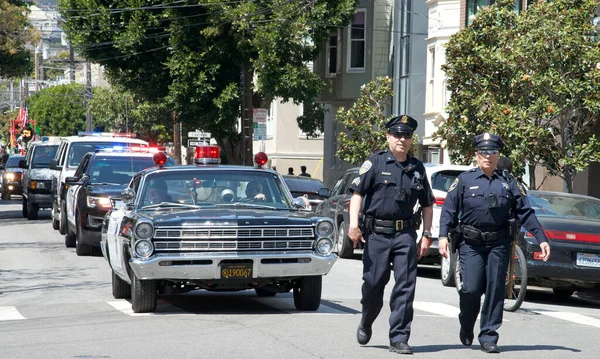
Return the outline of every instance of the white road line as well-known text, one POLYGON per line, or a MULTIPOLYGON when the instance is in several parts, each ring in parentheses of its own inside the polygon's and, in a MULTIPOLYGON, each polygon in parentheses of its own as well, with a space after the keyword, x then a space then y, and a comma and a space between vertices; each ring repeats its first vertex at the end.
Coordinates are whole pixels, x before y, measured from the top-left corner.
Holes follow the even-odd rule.
POLYGON ((317 311, 298 311, 295 307, 292 300, 284 300, 277 298, 262 298, 254 298, 252 299, 258 302, 267 305, 277 310, 283 311, 293 315, 353 315, 354 313, 343 311, 326 305, 322 302, 317 311))
POLYGON ((442 303, 436 302, 429 302, 413 301, 413 308, 417 310, 424 311, 431 313, 436 314, 440 316, 451 318, 458 318, 458 314, 460 313, 460 308, 456 307, 442 303))
POLYGON ((194 314, 192 313, 183 311, 181 309, 171 305, 164 301, 160 300, 157 303, 156 312, 148 313, 134 313, 132 309, 131 303, 126 300, 116 300, 114 301, 108 301, 107 303, 116 309, 127 315, 132 316, 149 316, 172 315, 177 315, 194 314))
POLYGON ((579 314, 570 312, 560 312, 541 310, 529 310, 532 312, 551 317, 583 325, 591 326, 595 327, 600 328, 600 320, 598 319, 579 314))
POLYGON ((17 320, 22 320, 27 319, 23 316, 22 316, 14 306, 0 306, 0 321, 17 320))

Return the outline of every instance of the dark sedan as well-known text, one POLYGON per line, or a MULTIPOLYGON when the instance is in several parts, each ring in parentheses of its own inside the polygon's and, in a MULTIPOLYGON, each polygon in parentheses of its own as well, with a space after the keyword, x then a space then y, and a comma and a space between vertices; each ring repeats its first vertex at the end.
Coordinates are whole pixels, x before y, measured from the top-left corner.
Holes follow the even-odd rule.
POLYGON ((536 241, 530 233, 523 232, 520 244, 527 260, 528 278, 529 285, 552 288, 557 296, 565 298, 570 296, 577 290, 600 290, 600 199, 582 195, 555 192, 529 191, 528 196, 529 200, 549 239, 551 250, 551 257, 547 262, 541 261, 541 251, 536 241))
POLYGON ((293 196, 294 197, 306 196, 311 204, 307 209, 315 213, 317 207, 328 197, 325 192, 326 187, 324 183, 318 179, 309 177, 285 175, 283 177, 285 182, 293 196))
POLYGON ((10 156, 5 166, 2 170, 1 179, 0 186, 1 184, 2 200, 9 200, 13 194, 16 195, 21 195, 23 194, 21 181, 22 177, 23 169, 19 167, 20 160, 24 160, 26 158, 23 156, 10 156))

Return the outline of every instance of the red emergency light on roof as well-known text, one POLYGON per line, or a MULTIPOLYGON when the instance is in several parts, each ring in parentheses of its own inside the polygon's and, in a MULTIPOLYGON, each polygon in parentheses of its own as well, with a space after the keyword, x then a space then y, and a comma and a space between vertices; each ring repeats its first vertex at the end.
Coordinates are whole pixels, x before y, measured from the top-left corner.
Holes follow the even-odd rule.
POLYGON ((197 146, 195 154, 195 164, 219 164, 221 160, 220 152, 220 148, 218 146, 210 145, 205 146, 197 146))
POLYGON ((254 157, 254 161, 256 164, 256 165, 261 167, 266 164, 268 160, 268 156, 263 152, 258 152, 254 157))
POLYGON ((156 165, 161 167, 166 163, 167 159, 167 155, 163 152, 158 152, 153 155, 153 161, 156 165))

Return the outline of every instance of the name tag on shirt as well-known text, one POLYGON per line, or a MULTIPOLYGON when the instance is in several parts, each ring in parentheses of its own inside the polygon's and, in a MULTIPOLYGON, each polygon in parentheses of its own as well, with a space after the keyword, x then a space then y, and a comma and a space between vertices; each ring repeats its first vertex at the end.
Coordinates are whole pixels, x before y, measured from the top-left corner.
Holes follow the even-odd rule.
POLYGON ((473 187, 469 187, 469 189, 477 189, 480 187, 478 186, 471 186, 473 187))
POLYGON ((382 172, 381 175, 387 176, 391 176, 392 174, 389 172, 382 172))

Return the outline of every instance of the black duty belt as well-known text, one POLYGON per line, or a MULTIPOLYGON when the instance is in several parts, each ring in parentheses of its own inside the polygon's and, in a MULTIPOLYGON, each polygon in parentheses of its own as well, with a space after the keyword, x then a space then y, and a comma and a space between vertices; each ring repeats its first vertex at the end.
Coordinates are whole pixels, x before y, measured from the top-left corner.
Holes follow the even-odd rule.
POLYGON ((488 232, 484 232, 474 227, 466 225, 462 225, 461 232, 464 238, 473 242, 478 242, 482 244, 495 241, 509 237, 508 230, 504 229, 497 231, 488 232))
POLYGON ((412 228, 411 227, 409 219, 389 220, 384 220, 373 218, 373 232, 380 234, 394 234, 403 230, 412 228))

